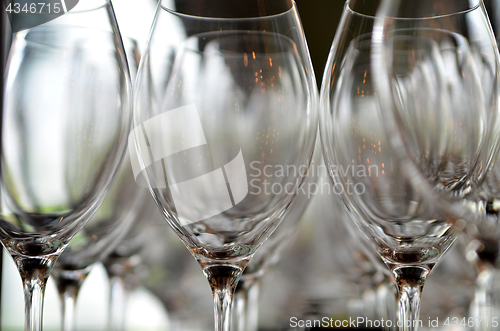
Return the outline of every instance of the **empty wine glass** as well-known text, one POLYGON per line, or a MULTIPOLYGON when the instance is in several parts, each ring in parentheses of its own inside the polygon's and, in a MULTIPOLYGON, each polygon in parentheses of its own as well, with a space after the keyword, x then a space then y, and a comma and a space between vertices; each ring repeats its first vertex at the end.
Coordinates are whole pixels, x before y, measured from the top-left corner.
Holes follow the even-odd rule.
POLYGON ((398 287, 401 319, 398 323, 402 330, 415 330, 423 323, 418 318, 421 292, 429 272, 454 241, 456 236, 451 224, 460 214, 449 209, 450 202, 464 207, 465 196, 475 194, 485 175, 496 147, 491 130, 498 124, 496 98, 493 94, 483 93, 473 50, 477 48, 485 58, 492 61, 483 63, 481 75, 496 81, 496 52, 491 42, 489 26, 481 4, 470 5, 467 1, 449 3, 434 1, 400 3, 405 11, 392 11, 384 16, 386 29, 382 32, 374 28, 376 11, 381 2, 373 2, 371 8, 366 2, 351 0, 346 5, 342 22, 333 44, 322 87, 322 109, 321 132, 325 156, 332 178, 343 187, 343 201, 360 216, 355 218, 359 227, 370 240, 393 273, 398 287), (406 146, 418 162, 412 168, 395 145, 392 130, 398 130, 406 139, 406 146), (382 113, 395 109, 399 112, 398 122, 403 128, 393 128, 382 113), (371 60, 376 54, 388 62, 384 65, 371 60), (435 190, 425 190, 425 182, 434 185, 435 190), (381 36, 385 37, 383 47, 378 40, 381 36))
MULTIPOLYGON (((126 313, 128 305, 129 294, 141 283, 136 268, 142 264, 142 260, 140 256, 145 243, 150 235, 150 231, 145 230, 151 222, 151 220, 160 216, 158 211, 152 200, 146 197, 146 199, 141 199, 141 205, 136 205, 137 211, 133 213, 135 218, 130 229, 113 250, 102 262, 106 270, 110 283, 109 309, 108 312, 108 331, 122 331, 126 329, 126 313)), ((142 188, 136 187, 137 191, 142 188)), ((145 192, 138 193, 143 195, 145 192)))
POLYGON ((316 114, 317 94, 313 71, 294 1, 253 1, 243 4, 227 0, 219 0, 206 7, 202 1, 178 2, 176 8, 159 5, 151 35, 139 69, 135 90, 134 129, 131 135, 132 150, 140 156, 134 173, 142 172, 157 204, 169 223, 199 263, 213 290, 217 330, 229 330, 231 297, 240 276, 251 257, 279 224, 290 208, 310 164, 315 140, 317 120, 316 114))
POLYGON ((96 211, 108 192, 118 170, 125 151, 126 139, 130 126, 131 86, 123 47, 109 0, 101 2, 95 7, 96 2, 83 2, 73 10, 70 19, 65 15, 43 25, 17 33, 14 38, 7 65, 2 137, 2 155, 0 240, 15 261, 23 281, 26 305, 25 330, 41 330, 43 299, 46 282, 57 259, 69 242, 96 211), (80 26, 81 21, 94 20, 93 28, 80 26))
MULTIPOLYGON (((493 311, 498 301, 493 294, 494 274, 490 264, 498 246, 498 233, 497 220, 493 206, 494 198, 498 190, 496 170, 488 171, 497 154, 499 125, 498 116, 498 97, 499 93, 498 74, 498 53, 483 1, 445 3, 436 1, 427 1, 417 9, 408 4, 397 1, 386 1, 382 7, 376 30, 374 68, 380 69, 377 82, 381 97, 381 113, 388 131, 391 135, 391 144, 411 174, 416 188, 428 195, 456 215, 458 227, 466 232, 467 236, 461 235, 461 242, 467 242, 466 249, 468 258, 477 262, 481 273, 477 277, 475 306, 480 312, 471 312, 480 322, 474 323, 473 329, 491 329, 493 311), (454 120, 441 120, 441 124, 454 128, 456 132, 440 134, 450 140, 446 143, 451 150, 440 155, 427 146, 431 140, 425 138, 443 128, 434 127, 422 130, 421 122, 415 125, 408 121, 412 116, 426 114, 425 110, 410 101, 402 107, 398 94, 408 86, 400 69, 401 63, 393 61, 392 54, 399 51, 397 40, 402 31, 407 31, 408 25, 404 22, 393 22, 386 15, 420 18, 444 15, 441 19, 441 29, 458 35, 457 49, 462 48, 460 44, 466 44, 467 48, 463 53, 458 52, 459 59, 450 62, 449 46, 442 38, 433 38, 444 57, 444 69, 447 79, 437 90, 450 90, 447 102, 452 110, 441 111, 453 116, 454 120), (470 70, 482 84, 480 91, 471 86, 467 85, 463 63, 472 63, 470 70), (460 95, 460 90, 454 87, 461 84, 467 89, 473 88, 469 93, 460 95), (458 79, 452 75, 459 70, 463 70, 458 79), (460 17, 457 21, 450 20, 452 16, 460 17), (407 129, 414 130, 410 136, 407 129), (468 106, 464 101, 473 101, 468 106), (481 185, 486 176, 486 185, 481 185), (394 93, 386 93, 389 89, 394 93)), ((428 24, 417 23, 412 28, 414 34, 425 35, 428 24)))
MULTIPOLYGON (((61 330, 67 331, 73 329, 75 324, 74 315, 78 294, 83 283, 96 262, 105 260, 128 234, 134 225, 138 221, 137 216, 146 197, 145 190, 136 185, 132 171, 131 165, 126 154, 125 160, 121 167, 111 190, 95 215, 88 221, 84 227, 72 240, 58 259, 52 273, 58 289, 62 305, 61 330)), ((129 38, 123 38, 123 43, 128 59, 129 71, 132 77, 135 77, 140 57, 136 42, 129 38)))
MULTIPOLYGON (((500 166, 498 161, 489 173, 484 184, 477 195, 477 203, 482 216, 475 220, 465 220, 471 223, 464 229, 467 235, 462 235, 459 242, 468 261, 475 266, 477 271, 475 297, 471 306, 470 315, 478 320, 490 321, 489 327, 486 322, 474 324, 473 330, 483 330, 496 329, 490 324, 494 317, 500 314, 500 294, 497 280, 499 276, 496 262, 500 255, 500 227, 499 223, 497 201, 500 196, 500 188, 499 184, 500 166)), ((497 42, 500 31, 500 2, 496 0, 484 0, 483 2, 488 14, 497 42)), ((480 69, 480 79, 484 80, 483 89, 487 91, 486 87, 490 87, 491 93, 498 93, 498 86, 491 82, 489 75, 483 76, 480 69)), ((477 65, 481 68, 484 63, 488 63, 485 52, 476 52, 475 56, 477 65)))
POLYGON ((74 329, 74 312, 77 299, 80 288, 96 262, 105 260, 126 237, 133 227, 135 222, 141 221, 138 217, 147 192, 136 185, 129 162, 124 162, 109 193, 98 210, 79 233, 75 236, 58 259, 53 270, 53 276, 58 289, 62 305, 62 319, 61 330, 67 331, 74 329))
POLYGON ((390 142, 404 166, 416 188, 424 194, 429 195, 447 209, 458 208, 457 216, 482 215, 466 209, 477 207, 461 206, 464 197, 469 197, 478 192, 497 154, 499 121, 497 104, 499 89, 497 74, 498 68, 498 50, 482 1, 452 1, 448 4, 433 0, 427 0, 417 8, 397 0, 383 0, 377 19, 373 42, 373 66, 376 77, 375 81, 381 103, 380 113, 390 136, 390 142), (422 84, 430 85, 424 79, 433 78, 436 89, 429 94, 429 88, 423 89, 410 85, 410 78, 417 79, 418 70, 422 71, 422 84), (418 53, 434 76, 417 67, 411 57, 418 53), (437 101, 441 110, 424 122, 429 113, 430 100, 437 101), (424 43, 435 52, 434 58, 425 57, 422 47, 424 43), (418 101, 413 95, 429 97, 427 102, 418 101), (429 120, 438 124, 425 127, 429 120), (433 138, 439 144, 430 147, 433 138), (461 180, 456 180, 455 175, 462 176, 461 180), (446 155, 454 158, 445 159, 446 155))

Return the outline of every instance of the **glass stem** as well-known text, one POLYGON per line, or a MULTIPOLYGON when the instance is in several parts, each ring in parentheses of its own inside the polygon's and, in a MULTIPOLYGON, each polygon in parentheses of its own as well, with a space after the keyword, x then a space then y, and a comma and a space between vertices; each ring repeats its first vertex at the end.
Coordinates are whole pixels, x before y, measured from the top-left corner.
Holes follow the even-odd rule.
POLYGON ((473 303, 471 309, 471 315, 477 318, 478 321, 483 321, 480 323, 474 323, 473 331, 488 331, 497 329, 498 325, 497 315, 499 317, 500 301, 497 292, 497 285, 498 280, 496 276, 496 271, 493 266, 487 264, 483 264, 479 273, 476 279, 476 285, 473 303))
POLYGON ((393 280, 386 277, 384 280, 377 288, 376 294, 377 298, 378 316, 383 319, 390 322, 385 323, 384 330, 387 331, 395 330, 395 325, 397 325, 397 300, 396 302, 397 295, 393 280))
POLYGON ((247 322, 247 318, 246 314, 248 303, 248 295, 245 284, 243 286, 244 282, 241 278, 236 288, 233 299, 233 311, 234 315, 232 317, 232 325, 231 330, 238 331, 245 331, 245 326, 247 322))
POLYGON ((387 327, 386 330, 390 331, 397 329, 393 326, 397 325, 397 317, 398 319, 397 309, 398 303, 397 298, 398 296, 396 286, 395 288, 394 283, 392 277, 390 280, 388 279, 385 285, 386 289, 387 287, 385 305, 387 313, 387 318, 392 322, 392 326, 387 327))
POLYGON ((124 331, 125 329, 126 312, 127 308, 129 295, 129 291, 125 283, 125 281, 122 277, 115 275, 110 278, 111 289, 109 306, 109 310, 108 331, 124 331))
POLYGON ((70 331, 74 330, 75 320, 76 303, 79 292, 83 283, 90 271, 90 269, 86 269, 73 271, 69 270, 60 270, 56 268, 53 273, 57 286, 62 305, 61 316, 61 331, 70 331))
POLYGON ((231 322, 231 303, 234 292, 239 279, 243 271, 242 269, 234 266, 226 265, 214 265, 206 267, 203 271, 209 282, 213 293, 214 299, 215 331, 229 331, 231 322))
POLYGON ((399 330, 402 331, 417 331, 420 326, 422 326, 419 318, 421 294, 428 274, 429 274, 429 269, 422 267, 406 267, 395 268, 393 271, 398 288, 400 319, 398 322, 399 330))
POLYGON ((61 331, 69 331, 73 330, 73 327, 75 319, 75 313, 77 294, 79 290, 73 286, 68 286, 65 291, 61 294, 62 310, 62 318, 61 331))
POLYGON ((247 290, 247 307, 246 311, 247 323, 247 327, 246 331, 258 331, 258 311, 259 305, 258 303, 260 291, 260 284, 259 280, 257 280, 251 284, 251 285, 247 290))
POLYGON ((139 282, 135 276, 135 267, 140 264, 140 255, 134 255, 126 257, 114 255, 113 254, 105 260, 104 264, 110 283, 110 290, 108 312, 108 331, 124 331, 126 327, 126 316, 128 305, 130 295, 139 282))
POLYGON ((25 331, 42 331, 43 325, 43 303, 46 285, 49 276, 54 264, 56 257, 37 258, 13 256, 16 263, 22 279, 25 299, 25 331))
POLYGON ((258 301, 260 289, 260 284, 259 280, 252 277, 248 279, 243 279, 244 275, 238 284, 233 298, 234 310, 235 315, 233 315, 232 326, 231 331, 258 331, 258 301))

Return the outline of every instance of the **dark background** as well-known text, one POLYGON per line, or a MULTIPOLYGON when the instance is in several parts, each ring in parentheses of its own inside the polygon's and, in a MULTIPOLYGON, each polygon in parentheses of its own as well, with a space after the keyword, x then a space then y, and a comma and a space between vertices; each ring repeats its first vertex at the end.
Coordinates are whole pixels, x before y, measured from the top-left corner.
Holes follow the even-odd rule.
POLYGON ((318 84, 318 89, 321 85, 321 81, 325 65, 334 36, 337 27, 340 19, 345 0, 296 0, 297 7, 302 21, 312 60, 318 84))

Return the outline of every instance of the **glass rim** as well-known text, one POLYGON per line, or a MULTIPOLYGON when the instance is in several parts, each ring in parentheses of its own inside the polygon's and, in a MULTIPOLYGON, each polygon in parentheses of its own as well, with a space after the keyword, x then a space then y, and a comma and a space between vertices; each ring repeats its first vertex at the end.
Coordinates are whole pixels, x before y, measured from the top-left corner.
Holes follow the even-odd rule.
POLYGON ((274 14, 261 16, 239 17, 217 17, 203 16, 184 13, 168 8, 163 4, 163 0, 159 0, 159 6, 165 11, 171 14, 175 15, 179 17, 195 19, 204 20, 230 21, 240 21, 251 20, 268 19, 282 16, 287 14, 293 11, 297 11, 295 0, 287 0, 291 4, 290 8, 284 11, 274 14))
MULTIPOLYGON (((465 10, 454 12, 447 14, 443 14, 434 16, 418 17, 408 17, 386 16, 389 18, 400 21, 407 21, 428 20, 437 19, 454 16, 461 15, 471 12, 478 9, 482 4, 482 0, 475 0, 478 2, 474 6, 469 8, 465 10)), ((377 15, 371 15, 359 12, 351 8, 350 4, 352 0, 347 0, 344 6, 350 13, 362 17, 369 18, 375 20, 377 15)), ((382 2, 383 0, 379 0, 382 2)))

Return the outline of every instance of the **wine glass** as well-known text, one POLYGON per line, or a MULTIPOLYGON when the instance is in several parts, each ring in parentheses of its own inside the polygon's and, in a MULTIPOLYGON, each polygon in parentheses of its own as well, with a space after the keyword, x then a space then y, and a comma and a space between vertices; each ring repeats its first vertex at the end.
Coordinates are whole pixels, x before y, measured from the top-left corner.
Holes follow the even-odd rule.
POLYGON ((376 11, 381 2, 372 2, 371 7, 365 2, 352 0, 346 4, 343 20, 332 47, 322 87, 321 133, 325 157, 332 178, 344 188, 342 196, 345 204, 359 215, 355 220, 362 231, 367 236, 392 272, 398 286, 401 319, 398 324, 402 330, 415 330, 423 323, 418 319, 421 293, 427 277, 433 267, 456 239, 456 231, 451 224, 467 212, 473 212, 465 197, 474 194, 484 179, 496 147, 492 132, 498 121, 494 94, 483 93, 473 49, 487 59, 480 68, 483 76, 496 81, 496 52, 490 38, 490 30, 482 6, 461 2, 450 3, 433 1, 403 4, 404 12, 392 12, 379 17, 386 20, 387 30, 374 29, 376 11), (406 138, 406 144, 418 161, 411 167, 396 146, 392 127, 388 117, 380 114, 394 109, 391 102, 396 104, 400 122, 405 128, 397 132, 406 138), (377 56, 387 61, 386 65, 371 60, 377 56), (426 190, 425 183, 434 185, 435 190, 426 190), (382 48, 379 40, 382 35, 385 39, 382 48), (458 206, 456 211, 452 211, 450 204, 458 206), (430 10, 429 4, 437 5, 430 10))
POLYGON ((61 330, 74 330, 74 312, 79 291, 83 283, 95 264, 107 258, 127 236, 136 222, 140 222, 139 214, 147 193, 136 185, 129 162, 124 162, 110 191, 98 210, 82 229, 72 240, 58 259, 52 272, 55 281, 60 295, 62 311, 61 330))
MULTIPOLYGON (((380 69, 377 81, 380 92, 389 89, 396 93, 381 93, 381 114, 384 118, 387 129, 392 133, 390 143, 413 175, 411 178, 418 189, 431 196, 442 205, 458 216, 457 226, 468 235, 460 235, 462 245, 466 245, 466 257, 477 264, 479 272, 476 284, 476 298, 472 307, 472 315, 479 318, 472 328, 476 329, 489 329, 492 325, 493 309, 498 309, 498 299, 494 295, 495 274, 491 264, 498 252, 499 229, 494 204, 495 197, 498 196, 498 166, 492 167, 498 151, 498 104, 499 87, 497 75, 499 66, 497 46, 486 13, 486 5, 491 9, 490 14, 496 14, 494 3, 474 1, 469 4, 454 2, 447 4, 429 0, 417 10, 408 4, 403 4, 398 1, 387 1, 380 9, 381 14, 377 22, 377 36, 374 40, 374 68, 380 69), (454 22, 441 19, 442 28, 460 35, 466 37, 469 50, 467 56, 455 62, 460 65, 463 60, 472 61, 477 76, 482 85, 481 91, 471 91, 466 98, 470 100, 476 98, 477 109, 472 105, 463 108, 457 107, 465 97, 456 94, 458 89, 449 93, 451 98, 448 102, 453 109, 450 114, 455 117, 455 123, 447 121, 456 127, 465 126, 453 134, 447 134, 448 138, 455 139, 449 145, 454 151, 430 158, 425 156, 431 149, 425 145, 430 141, 424 137, 434 130, 423 131, 403 119, 418 113, 426 113, 419 106, 401 107, 399 96, 391 100, 400 90, 398 86, 404 85, 404 79, 393 77, 400 75, 399 64, 390 59, 396 50, 398 34, 409 27, 403 22, 393 22, 385 16, 407 16, 411 13, 411 17, 420 18, 431 15, 453 16, 452 14, 463 10, 462 19, 454 22), (435 167, 425 164, 430 160, 438 164, 461 167, 463 169, 438 173, 435 167), (483 142, 472 140, 465 135, 473 133, 479 127, 480 133, 474 138, 482 138, 483 142), (405 133, 408 128, 413 129, 414 133, 410 136, 405 133), (473 151, 476 147, 486 151, 473 151), (447 157, 451 156, 451 160, 445 160, 442 156, 447 157), (485 177, 486 183, 481 185, 485 177), (460 186, 454 185, 462 181, 460 186)), ((449 77, 453 70, 454 62, 445 57, 445 72, 449 77)), ((441 51, 449 46, 435 38, 441 51)), ((455 78, 448 78, 448 82, 465 83, 455 78)))
POLYGON ((87 1, 75 7, 70 19, 65 15, 43 25, 16 33, 7 64, 2 139, 2 155, 0 240, 15 261, 23 281, 26 306, 25 330, 41 330, 43 299, 46 283, 56 260, 70 241, 95 212, 109 191, 125 152, 126 137, 130 127, 131 86, 122 43, 109 1, 100 1, 96 8, 95 2, 87 1), (79 24, 91 20, 96 24, 90 29, 79 24))
MULTIPOLYGON (((78 294, 83 283, 97 261, 105 260, 128 234, 136 222, 139 222, 138 218, 141 206, 146 198, 145 190, 136 185, 129 160, 126 155, 112 188, 94 216, 89 220, 81 231, 76 234, 59 258, 53 269, 52 274, 57 286, 62 305, 61 330, 72 330, 75 324, 74 315, 78 294)), ((139 52, 135 40, 128 38, 123 38, 123 43, 128 59, 129 71, 132 77, 136 75, 139 59, 139 52)))
POLYGON ((134 213, 135 218, 131 228, 107 257, 102 262, 106 270, 110 283, 110 290, 108 316, 108 330, 126 330, 126 314, 129 296, 134 289, 142 283, 139 276, 142 263, 141 254, 141 250, 145 249, 145 243, 151 235, 150 231, 145 230, 159 212, 151 199, 147 198, 141 200, 142 205, 136 207, 138 211, 134 213))
POLYGON ((169 223, 201 266, 214 294, 216 330, 229 330, 231 298, 239 278, 251 257, 279 224, 291 207, 311 161, 317 128, 317 88, 300 21, 293 1, 252 1, 242 4, 227 0, 217 1, 206 7, 202 1, 177 2, 175 8, 166 6, 166 2, 159 5, 148 44, 140 65, 135 88, 134 127, 131 137, 132 153, 139 154, 139 162, 135 166, 135 174, 142 172, 154 199, 169 223))
MULTIPOLYGON (((125 330, 125 321, 126 311, 128 304, 129 293, 140 283, 134 273, 137 266, 140 263, 139 252, 147 236, 146 231, 142 231, 145 222, 149 222, 152 212, 151 208, 154 208, 150 199, 145 199, 142 204, 137 206, 136 218, 133 223, 131 228, 108 256, 102 262, 106 270, 110 283, 110 291, 108 313, 108 330, 125 330)), ((122 33, 129 37, 123 37, 127 55, 132 84, 134 84, 140 59, 140 47, 145 43, 145 39, 141 38, 142 32, 135 28, 137 18, 133 16, 133 6, 127 1, 121 1, 119 6, 116 10, 122 33)), ((153 1, 148 1, 139 19, 141 23, 141 28, 145 28, 147 17, 149 13, 154 14, 153 1)), ((135 187, 139 190, 139 186, 135 187)))
MULTIPOLYGON (((500 226, 498 222, 498 210, 496 206, 500 191, 499 180, 500 168, 498 160, 488 174, 484 185, 480 187, 477 200, 482 216, 477 220, 467 220, 470 225, 465 228, 466 235, 461 235, 459 241, 466 258, 477 270, 475 294, 470 313, 474 318, 492 322, 493 317, 497 316, 500 311, 500 301, 498 285, 498 270, 496 266, 496 262, 500 255, 500 226)), ((489 19, 498 44, 498 39, 500 23, 500 2, 495 0, 483 0, 489 19)), ((488 80, 487 75, 484 84, 486 86, 492 86, 492 93, 498 93, 498 88, 488 80)), ((485 61, 482 53, 478 52, 475 57, 479 66, 485 61)), ((485 323, 476 323, 473 329, 478 330, 488 329, 485 323)), ((480 80, 484 79, 480 74, 480 80)))

